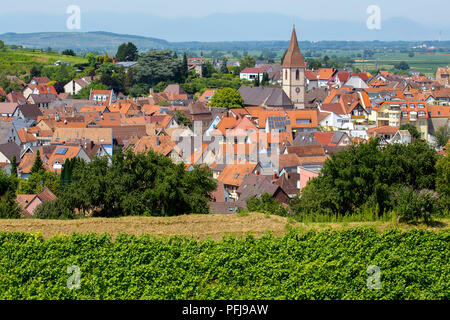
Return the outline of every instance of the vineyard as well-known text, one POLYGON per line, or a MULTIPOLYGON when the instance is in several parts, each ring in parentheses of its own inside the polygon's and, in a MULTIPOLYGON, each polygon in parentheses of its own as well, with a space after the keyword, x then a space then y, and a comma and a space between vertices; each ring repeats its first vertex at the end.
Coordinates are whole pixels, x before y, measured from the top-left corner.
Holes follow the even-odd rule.
POLYGON ((404 232, 397 229, 390 229, 380 234, 374 228, 354 228, 340 231, 312 231, 302 234, 292 231, 281 237, 266 235, 260 238, 249 236, 241 240, 229 237, 220 241, 206 240, 198 241, 183 237, 157 238, 147 235, 139 236, 120 234, 113 241, 109 235, 81 234, 55 236, 47 240, 38 235, 26 233, 0 233, 0 299, 450 299, 449 234, 448 228, 438 232, 424 230, 411 230, 404 232), (372 273, 370 266, 377 266, 380 272, 372 273), (377 278, 379 283, 378 287, 371 286, 377 278))

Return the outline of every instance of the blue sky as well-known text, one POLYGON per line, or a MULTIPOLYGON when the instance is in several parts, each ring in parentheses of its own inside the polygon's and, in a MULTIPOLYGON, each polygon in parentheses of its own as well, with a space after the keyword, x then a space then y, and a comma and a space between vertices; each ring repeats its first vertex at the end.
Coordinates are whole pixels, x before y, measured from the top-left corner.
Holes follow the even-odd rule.
POLYGON ((165 17, 191 17, 204 16, 214 13, 259 12, 272 12, 295 16, 305 19, 311 20, 326 19, 356 21, 365 20, 367 16, 365 10, 370 5, 378 5, 381 9, 383 19, 395 17, 404 17, 423 23, 439 26, 448 25, 448 13, 450 9, 450 0, 428 0, 424 1, 408 0, 317 0, 313 1, 309 0, 221 0, 40 0, 36 6, 36 0, 23 0, 21 1, 8 1, 8 6, 3 6, 0 15, 9 15, 36 12, 65 15, 66 8, 72 4, 80 6, 82 12, 103 12, 107 11, 120 12, 144 12, 165 17))
POLYGON ((38 0, 8 1, 8 5, 1 8, 0 15, 0 34, 8 32, 24 33, 41 32, 69 32, 66 22, 70 15, 66 13, 68 6, 75 5, 80 6, 81 16, 80 32, 95 31, 104 31, 160 38, 170 41, 216 41, 285 40, 289 38, 289 32, 294 22, 298 27, 298 36, 304 40, 435 40, 439 37, 443 40, 450 40, 450 25, 448 16, 450 0, 257 0, 38 0), (367 8, 373 5, 380 7, 382 25, 380 29, 369 31, 366 23, 369 16, 367 8))

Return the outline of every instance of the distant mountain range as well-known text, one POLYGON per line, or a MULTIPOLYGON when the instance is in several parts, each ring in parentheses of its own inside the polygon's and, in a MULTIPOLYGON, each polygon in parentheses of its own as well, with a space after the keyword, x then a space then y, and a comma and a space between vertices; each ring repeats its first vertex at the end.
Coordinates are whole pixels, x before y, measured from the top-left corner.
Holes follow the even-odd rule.
MULTIPOLYGON (((86 12, 81 15, 81 30, 67 30, 66 25, 67 14, 40 14, 23 13, 15 15, 0 15, 0 33, 13 32, 22 33, 31 32, 61 32, 76 31, 85 32, 102 30, 122 34, 134 34, 147 37, 154 37, 149 40, 140 39, 144 41, 154 41, 155 45, 165 46, 164 41, 158 39, 166 39, 173 42, 188 41, 240 41, 289 40, 292 24, 295 23, 299 40, 317 41, 322 40, 343 40, 358 41, 369 40, 392 41, 438 40, 440 31, 442 40, 450 40, 450 26, 444 23, 442 27, 430 27, 406 18, 393 18, 382 21, 381 30, 369 30, 366 26, 366 20, 356 21, 341 21, 319 20, 311 21, 286 15, 273 13, 217 13, 202 17, 188 17, 170 18, 142 13, 86 12)), ((45 36, 41 35, 40 43, 45 40, 45 36)))

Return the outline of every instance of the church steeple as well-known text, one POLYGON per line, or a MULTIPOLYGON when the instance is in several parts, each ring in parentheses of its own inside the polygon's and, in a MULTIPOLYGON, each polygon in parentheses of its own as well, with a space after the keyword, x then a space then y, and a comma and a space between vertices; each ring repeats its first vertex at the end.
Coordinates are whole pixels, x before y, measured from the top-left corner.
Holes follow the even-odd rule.
POLYGON ((305 68, 306 66, 299 48, 295 29, 295 24, 293 27, 290 44, 285 55, 282 66, 284 68, 305 68))
POLYGON ((283 90, 290 99, 296 109, 304 109, 305 93, 305 71, 306 65, 299 48, 295 28, 295 24, 292 31, 290 44, 286 52, 282 65, 282 86, 283 90))

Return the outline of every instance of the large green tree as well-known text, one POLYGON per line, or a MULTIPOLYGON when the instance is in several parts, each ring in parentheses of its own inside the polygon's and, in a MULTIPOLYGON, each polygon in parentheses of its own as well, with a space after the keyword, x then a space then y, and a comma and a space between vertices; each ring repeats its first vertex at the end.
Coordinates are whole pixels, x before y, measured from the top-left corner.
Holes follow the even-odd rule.
POLYGON ((240 60, 240 66, 241 70, 245 69, 247 67, 255 67, 255 59, 251 56, 246 56, 241 59, 240 60))
POLYGON ((227 65, 227 59, 224 59, 221 64, 220 68, 220 72, 223 74, 228 74, 229 72, 227 65))
POLYGON ((319 177, 309 181, 306 187, 302 189, 301 198, 297 200, 293 208, 296 213, 303 213, 347 214, 364 207, 378 208, 379 214, 390 208, 390 197, 393 191, 404 185, 412 187, 414 190, 429 189, 433 190, 435 186, 437 153, 426 143, 418 140, 408 145, 394 144, 381 148, 378 139, 373 139, 366 143, 351 146, 346 150, 340 151, 325 162, 319 177))
POLYGON ((244 106, 244 101, 240 94, 238 90, 230 88, 224 88, 218 90, 212 97, 209 105, 214 107, 227 108, 227 109, 234 108, 240 108, 244 106))
POLYGON ((150 87, 162 81, 167 82, 180 82, 181 78, 181 64, 180 60, 174 58, 170 50, 150 50, 140 56, 138 63, 134 68, 135 83, 143 83, 150 87))
POLYGON ((138 51, 137 46, 130 42, 126 43, 124 43, 119 46, 116 55, 116 59, 120 61, 136 61, 138 57, 138 51))
POLYGON ((181 66, 181 72, 182 80, 184 83, 188 77, 188 61, 187 57, 186 52, 184 52, 183 57, 182 63, 181 66))
POLYGON ((42 160, 40 155, 40 151, 38 149, 36 152, 34 161, 30 172, 31 174, 35 173, 39 173, 41 171, 45 171, 42 160))
POLYGON ((110 166, 106 158, 96 158, 90 163, 82 163, 73 170, 73 182, 65 188, 60 198, 64 206, 72 210, 77 209, 85 213, 91 213, 96 216, 102 216, 109 217, 127 215, 148 215, 165 216, 192 213, 208 213, 209 193, 216 189, 216 184, 209 169, 197 167, 191 171, 187 172, 183 163, 175 164, 168 158, 154 152, 135 154, 129 150, 125 152, 118 151, 114 153, 110 166))

